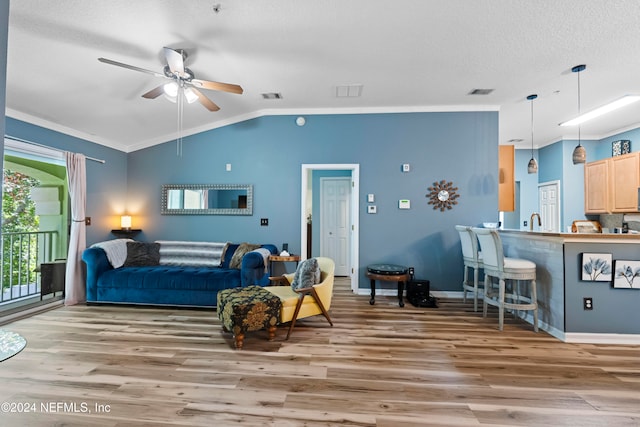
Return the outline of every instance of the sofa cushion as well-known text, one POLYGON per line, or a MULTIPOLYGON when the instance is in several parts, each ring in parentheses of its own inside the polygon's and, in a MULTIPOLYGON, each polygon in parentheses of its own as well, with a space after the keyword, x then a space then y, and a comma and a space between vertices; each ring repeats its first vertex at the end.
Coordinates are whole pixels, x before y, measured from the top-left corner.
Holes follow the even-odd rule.
POLYGON ((246 242, 240 244, 238 248, 235 251, 229 264, 229 268, 234 269, 240 269, 242 265, 242 259, 246 253, 247 253, 261 247, 261 245, 257 244, 251 244, 246 242))
POLYGON ((229 268, 230 263, 233 256, 235 252, 240 245, 241 244, 229 243, 225 248, 223 252, 221 266, 223 268, 229 268))
POLYGON ((160 245, 156 243, 148 243, 132 241, 126 242, 127 252, 127 256, 123 265, 124 267, 143 266, 153 266, 159 264, 160 256, 160 245))
POLYGON ((308 288, 320 282, 320 268, 316 258, 309 258, 300 263, 296 271, 291 285, 292 289, 297 289, 308 288))
POLYGON ((160 246, 160 265, 190 266, 203 266, 216 267, 220 266, 223 253, 229 242, 207 242, 185 241, 156 241, 160 246))

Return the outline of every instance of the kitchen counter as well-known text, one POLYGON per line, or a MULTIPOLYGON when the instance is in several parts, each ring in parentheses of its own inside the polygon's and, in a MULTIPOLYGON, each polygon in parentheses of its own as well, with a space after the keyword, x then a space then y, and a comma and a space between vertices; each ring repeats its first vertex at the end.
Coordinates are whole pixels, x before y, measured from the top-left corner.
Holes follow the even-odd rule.
MULTIPOLYGON (((637 289, 625 289, 613 288, 612 282, 582 280, 582 257, 584 253, 613 254, 612 278, 615 276, 615 260, 640 260, 640 234, 626 234, 556 233, 516 230, 499 230, 504 249, 505 256, 526 259, 536 263, 539 311, 542 328, 563 341, 574 342, 605 342, 640 343, 640 293, 640 283, 637 289), (593 310, 584 310, 584 298, 591 298, 593 302, 593 310)), ((532 322, 528 313, 526 320, 532 322)))

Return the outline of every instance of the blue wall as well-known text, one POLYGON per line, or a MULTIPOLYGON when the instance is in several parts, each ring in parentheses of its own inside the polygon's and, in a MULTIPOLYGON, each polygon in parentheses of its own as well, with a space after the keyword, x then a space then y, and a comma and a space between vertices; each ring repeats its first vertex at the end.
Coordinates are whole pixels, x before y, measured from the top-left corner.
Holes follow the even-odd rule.
POLYGON ((294 116, 262 117, 184 138, 183 157, 176 157, 175 141, 131 153, 128 157, 128 210, 134 217, 135 227, 143 229, 141 240, 168 239, 267 242, 279 245, 287 241, 291 253, 300 253, 301 203, 301 164, 347 163, 360 165, 360 201, 370 192, 376 195, 377 215, 367 214, 365 203, 360 204, 360 259, 358 263, 361 287, 369 286, 365 276, 366 266, 371 263, 390 262, 415 267, 417 277, 431 280, 433 289, 459 291, 462 278, 461 250, 455 224, 476 224, 497 220, 498 112, 457 112, 451 113, 365 114, 361 115, 308 115, 305 127, 296 126, 294 116), (160 185, 188 183, 233 183, 254 185, 254 216, 160 216, 160 185), (453 182, 458 188, 459 202, 452 210, 441 212, 427 204, 427 187, 442 179, 453 182), (398 210, 398 199, 411 198, 411 210, 398 210), (411 172, 401 173, 402 163, 411 163, 411 172), (269 227, 260 227, 259 218, 269 218, 269 227), (225 171, 225 163, 233 164, 230 172, 225 171))

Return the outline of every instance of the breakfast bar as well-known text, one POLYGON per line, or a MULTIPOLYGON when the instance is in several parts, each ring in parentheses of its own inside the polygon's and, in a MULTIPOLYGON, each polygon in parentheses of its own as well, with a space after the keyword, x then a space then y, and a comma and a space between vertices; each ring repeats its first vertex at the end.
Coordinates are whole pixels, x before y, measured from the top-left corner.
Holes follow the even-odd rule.
POLYGON ((505 256, 527 259, 536 263, 537 284, 540 322, 543 329, 560 339, 569 342, 601 342, 640 343, 640 277, 635 287, 624 289, 612 287, 616 272, 616 261, 622 265, 623 261, 640 261, 640 234, 610 234, 554 233, 513 230, 500 230, 505 256), (611 255, 611 281, 584 280, 582 274, 584 255, 598 254, 611 255))

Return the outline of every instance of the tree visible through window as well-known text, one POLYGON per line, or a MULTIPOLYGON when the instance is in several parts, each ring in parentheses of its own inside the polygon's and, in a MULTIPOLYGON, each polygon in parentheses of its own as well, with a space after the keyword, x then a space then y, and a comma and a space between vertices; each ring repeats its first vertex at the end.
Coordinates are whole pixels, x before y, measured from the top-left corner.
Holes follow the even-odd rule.
POLYGON ((25 174, 7 169, 3 169, 2 222, 1 228, 3 236, 2 259, 2 289, 6 288, 18 282, 20 278, 28 278, 28 282, 34 282, 36 273, 37 247, 30 244, 30 238, 12 237, 12 233, 38 232, 39 226, 39 219, 35 212, 35 204, 30 197, 31 188, 39 186, 40 182, 36 179, 25 174))

